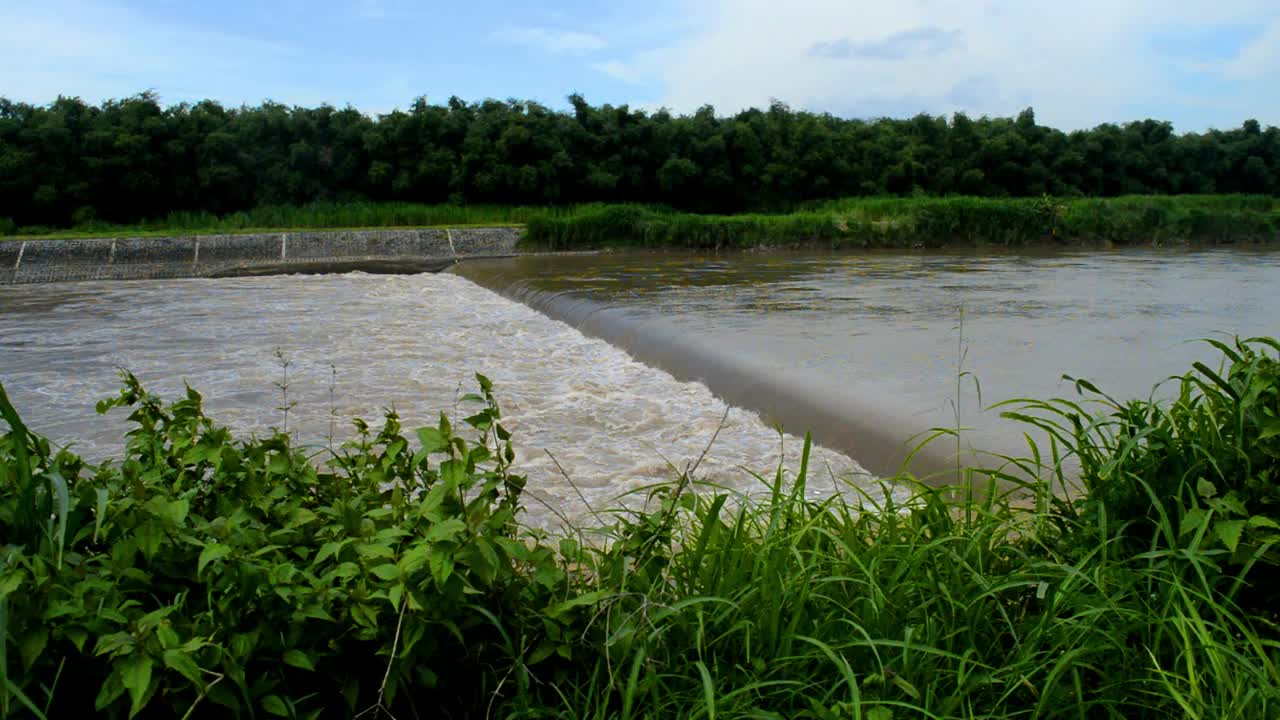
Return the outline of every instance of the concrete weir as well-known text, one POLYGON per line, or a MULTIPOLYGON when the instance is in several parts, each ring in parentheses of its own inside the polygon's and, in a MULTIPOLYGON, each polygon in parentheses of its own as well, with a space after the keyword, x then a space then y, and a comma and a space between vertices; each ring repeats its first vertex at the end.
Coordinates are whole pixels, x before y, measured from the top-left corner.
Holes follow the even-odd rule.
POLYGON ((357 270, 392 273, 438 271, 462 259, 514 256, 521 229, 510 227, 487 228, 326 231, 102 239, 0 241, 0 285, 85 280, 125 280, 300 273, 344 272, 357 270))

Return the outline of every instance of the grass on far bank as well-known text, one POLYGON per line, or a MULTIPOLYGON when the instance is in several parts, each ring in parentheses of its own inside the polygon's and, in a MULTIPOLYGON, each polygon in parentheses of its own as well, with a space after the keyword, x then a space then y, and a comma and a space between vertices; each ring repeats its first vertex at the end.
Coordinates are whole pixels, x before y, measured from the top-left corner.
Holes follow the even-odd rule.
POLYGON ((162 219, 127 225, 120 225, 97 221, 70 228, 55 228, 32 226, 11 229, 10 239, 126 237, 207 234, 229 234, 327 229, 375 229, 522 225, 534 216, 554 216, 565 211, 536 207, 474 205, 470 206, 354 202, 350 203, 316 203, 305 206, 266 206, 248 211, 219 215, 203 212, 174 212, 162 219))
POLYGON ((1133 245, 1193 243, 1270 242, 1280 238, 1280 203, 1267 196, 1132 196, 1117 198, 1060 199, 925 198, 853 199, 811 204, 790 214, 715 216, 671 212, 642 206, 585 206, 568 215, 530 218, 526 237, 530 246, 557 249, 619 246, 680 247, 715 249, 766 246, 843 248, 977 246, 1015 247, 1038 244, 1133 245))
POLYGON ((695 466, 648 490, 643 509, 600 510, 600 527, 547 535, 522 526, 525 483, 489 381, 480 376, 471 417, 407 432, 390 412, 381 431, 358 423, 354 442, 310 456, 281 434, 239 441, 204 415, 198 392, 166 405, 128 377, 121 394, 99 409, 126 408, 134 425, 119 461, 95 468, 29 432, 0 389, 0 525, 0 717, 124 717, 791 718, 822 720, 929 718, 1273 718, 1280 714, 1280 416, 1280 343, 1260 339, 1219 345, 1227 369, 1195 365, 1170 404, 1111 400, 1083 381, 1082 397, 1009 403, 1008 417, 1052 438, 1012 464, 1033 507, 986 490, 988 476, 973 471, 968 494, 931 490, 904 474, 892 481, 915 489, 910 501, 895 503, 875 494, 814 500, 805 491, 808 463, 759 479, 763 495, 748 498, 700 481, 695 466), (1058 490, 1070 479, 1085 496, 1066 500, 1058 490))
POLYGON ((1131 196, 1115 198, 1061 198, 1001 199, 960 197, 856 198, 808 203, 788 213, 720 215, 700 215, 640 204, 592 204, 563 207, 528 207, 433 205, 405 203, 318 203, 301 207, 272 206, 220 216, 203 213, 173 213, 164 219, 127 226, 91 223, 68 229, 33 227, 7 229, 17 239, 39 237, 78 238, 262 232, 298 230, 524 225, 530 248, 567 250, 633 246, 711 249, 767 246, 852 248, 861 247, 936 247, 948 245, 1114 244, 1119 245, 1248 242, 1270 242, 1280 237, 1280 201, 1266 196, 1214 195, 1210 196, 1131 196))

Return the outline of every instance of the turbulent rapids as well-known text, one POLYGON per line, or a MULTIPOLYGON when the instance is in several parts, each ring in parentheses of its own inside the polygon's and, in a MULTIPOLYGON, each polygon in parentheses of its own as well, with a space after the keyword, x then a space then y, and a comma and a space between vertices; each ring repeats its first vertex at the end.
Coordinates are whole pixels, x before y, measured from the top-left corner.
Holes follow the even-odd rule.
MULTIPOLYGON (((529 489, 547 505, 530 502, 530 512, 546 520, 547 506, 576 520, 584 517, 583 497, 594 507, 608 507, 616 496, 672 476, 701 456, 723 418, 725 423, 698 472, 707 479, 749 491, 759 486, 746 470, 771 474, 781 460, 795 467, 803 440, 776 432, 751 412, 727 407, 702 384, 682 381, 632 359, 623 351, 453 274, 395 276, 345 275, 53 285, 0 290, 0 378, 34 429, 91 457, 105 458, 117 449, 126 426, 123 412, 96 418, 92 406, 118 390, 118 367, 135 372, 150 391, 173 398, 187 384, 203 392, 210 415, 237 431, 259 433, 284 424, 284 369, 276 350, 287 360, 288 427, 296 439, 322 450, 332 429, 338 441, 350 434, 349 417, 377 420, 385 408, 394 408, 409 427, 433 422, 441 410, 458 418, 467 411, 459 398, 474 389, 474 372, 493 379, 519 450, 518 468, 530 476, 529 489)), ((870 481, 863 468, 844 454, 818 448, 814 493, 831 493, 834 483, 870 481)))

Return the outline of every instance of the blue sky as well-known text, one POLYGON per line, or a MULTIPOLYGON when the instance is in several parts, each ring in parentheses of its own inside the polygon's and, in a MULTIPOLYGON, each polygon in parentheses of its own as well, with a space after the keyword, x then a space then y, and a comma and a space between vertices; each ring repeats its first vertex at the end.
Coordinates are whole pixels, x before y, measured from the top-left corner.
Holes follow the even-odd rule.
POLYGON ((154 89, 165 103, 211 98, 233 105, 271 100, 291 104, 350 104, 372 114, 407 106, 421 94, 438 103, 455 94, 468 100, 519 97, 564 107, 566 95, 579 91, 589 100, 687 112, 709 102, 724 114, 778 99, 797 107, 849 116, 908 116, 918 112, 1008 115, 1033 105, 1041 122, 1069 129, 1148 117, 1172 120, 1180 131, 1235 126, 1248 117, 1280 126, 1280 1, 1272 0, 878 0, 579 0, 543 4, 508 0, 284 0, 189 2, 170 0, 0 0, 0 96, 43 104, 64 93, 95 102, 154 89))

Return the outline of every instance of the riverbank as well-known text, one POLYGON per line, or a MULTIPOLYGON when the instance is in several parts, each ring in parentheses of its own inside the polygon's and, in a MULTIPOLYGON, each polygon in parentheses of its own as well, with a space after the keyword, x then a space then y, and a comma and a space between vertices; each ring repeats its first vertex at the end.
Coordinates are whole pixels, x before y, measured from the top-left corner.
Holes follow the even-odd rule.
POLYGON ((894 248, 992 245, 1010 247, 1043 244, 1095 246, 1114 245, 1264 243, 1280 239, 1280 201, 1267 196, 1235 195, 1149 196, 1098 198, 999 199, 967 197, 857 198, 801 204, 786 211, 724 215, 681 213, 661 206, 637 204, 592 204, 557 207, 479 205, 426 205, 410 203, 318 203, 299 207, 272 206, 224 215, 178 212, 156 221, 125 226, 94 222, 67 229, 40 227, 13 228, 2 240, 151 237, 325 231, 406 230, 491 227, 526 227, 525 246, 531 249, 594 249, 634 246, 709 249, 767 247, 894 248))
POLYGON ((818 203, 788 214, 698 215, 644 207, 619 205, 583 207, 568 216, 530 218, 525 242, 530 247, 564 249, 627 246, 714 249, 769 247, 883 248, 1064 245, 1089 246, 1248 243, 1269 243, 1280 239, 1280 202, 1265 196, 1132 196, 1117 198, 1067 199, 902 198, 896 199, 855 199, 818 203))
POLYGON ((647 504, 597 515, 599 525, 548 536, 521 527, 525 482, 491 382, 480 376, 464 422, 404 431, 395 414, 325 460, 309 457, 284 434, 238 441, 204 414, 198 392, 166 405, 128 377, 120 395, 100 408, 130 413, 136 428, 118 462, 94 468, 31 433, 0 390, 0 511, 10 542, 0 550, 0 643, 0 715, 142 717, 383 712, 400 716, 583 718, 701 717, 889 718, 1101 717, 1273 717, 1280 704, 1280 583, 1275 483, 1280 444, 1272 426, 1280 388, 1275 339, 1218 346, 1231 367, 1224 374, 1200 365, 1183 378, 1176 403, 1114 402, 1082 385, 1098 413, 1060 399, 1007 406, 1012 419, 1056 438, 1056 451, 1012 461, 1036 502, 1023 508, 983 490, 991 473, 969 473, 973 490, 957 501, 923 486, 905 503, 876 496, 810 498, 808 460, 760 479, 761 494, 744 496, 701 482, 696 465, 649 489, 647 504), (1066 502, 1054 494, 1068 478, 1061 457, 1076 458, 1085 496, 1066 502))

